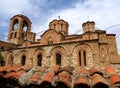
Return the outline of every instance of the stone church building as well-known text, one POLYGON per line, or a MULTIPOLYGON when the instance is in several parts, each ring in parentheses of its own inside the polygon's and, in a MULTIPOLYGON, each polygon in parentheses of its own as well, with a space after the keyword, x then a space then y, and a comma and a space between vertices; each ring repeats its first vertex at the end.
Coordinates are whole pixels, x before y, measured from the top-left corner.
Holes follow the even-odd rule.
POLYGON ((3 84, 0 84, 3 88, 58 88, 120 88, 120 62, 118 58, 118 55, 116 43, 115 34, 107 34, 105 30, 97 30, 95 26, 95 22, 91 21, 88 21, 82 24, 83 34, 77 34, 69 35, 68 33, 69 27, 69 23, 62 19, 56 20, 56 19, 50 22, 48 30, 47 30, 36 40, 36 33, 31 32, 31 26, 32 24, 29 18, 23 15, 19 14, 14 16, 10 19, 10 24, 8 34, 7 42, 3 41, 0 41, 0 52, 3 57, 4 63, 5 61, 4 66, 0 66, 0 82, 3 84), (9 82, 11 81, 12 83, 9 82))

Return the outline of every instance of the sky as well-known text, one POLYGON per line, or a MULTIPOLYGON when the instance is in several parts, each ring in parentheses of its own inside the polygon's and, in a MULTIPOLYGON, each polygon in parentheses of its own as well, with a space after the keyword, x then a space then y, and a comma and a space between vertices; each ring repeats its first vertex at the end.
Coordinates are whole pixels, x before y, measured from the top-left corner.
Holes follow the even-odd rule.
MULTIPOLYGON (((117 47, 120 54, 120 14, 119 8, 120 10, 120 0, 1 0, 0 3, 0 39, 1 39, 5 40, 8 32, 10 20, 13 16, 18 14, 22 14, 26 16, 31 20, 32 24, 32 32, 38 33, 37 34, 37 36, 41 35, 43 32, 49 28, 48 26, 51 21, 58 18, 60 16, 61 19, 63 19, 69 23, 69 34, 76 34, 74 33, 81 34, 82 32, 82 23, 86 22, 87 21, 94 21, 96 24, 96 29, 106 30, 108 32, 106 33, 111 33, 116 34, 117 47)), ((37 38, 39 38, 38 36, 37 38)))

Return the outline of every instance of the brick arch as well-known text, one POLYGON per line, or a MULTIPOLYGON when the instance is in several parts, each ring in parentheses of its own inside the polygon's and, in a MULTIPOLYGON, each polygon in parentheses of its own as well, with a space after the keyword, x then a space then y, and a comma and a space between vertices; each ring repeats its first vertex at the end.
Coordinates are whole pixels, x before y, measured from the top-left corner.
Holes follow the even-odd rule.
POLYGON ((23 50, 19 52, 18 57, 19 59, 18 64, 21 65, 23 64, 21 64, 22 60, 22 57, 25 56, 26 58, 25 65, 28 64, 30 64, 29 59, 29 55, 28 51, 24 50, 23 50))
POLYGON ((40 48, 36 49, 33 53, 34 57, 33 55, 33 65, 37 65, 37 57, 40 53, 42 56, 42 65, 44 65, 45 57, 46 55, 44 50, 40 48))
POLYGON ((92 64, 93 66, 93 59, 92 58, 93 50, 91 46, 89 44, 83 43, 84 44, 79 44, 74 47, 72 52, 73 58, 73 62, 72 60, 73 64, 73 65, 77 66, 81 66, 79 64, 79 52, 81 51, 85 52, 86 56, 86 66, 90 66, 92 64))
POLYGON ((11 65, 15 64, 14 63, 14 56, 12 52, 10 52, 7 54, 7 58, 5 62, 6 66, 11 65))
POLYGON ((50 62, 51 60, 51 65, 56 65, 56 55, 58 52, 61 56, 61 66, 66 66, 67 64, 63 62, 66 62, 66 57, 65 59, 66 53, 66 49, 64 47, 58 46, 56 47, 55 47, 51 50, 50 54, 51 58, 50 62))

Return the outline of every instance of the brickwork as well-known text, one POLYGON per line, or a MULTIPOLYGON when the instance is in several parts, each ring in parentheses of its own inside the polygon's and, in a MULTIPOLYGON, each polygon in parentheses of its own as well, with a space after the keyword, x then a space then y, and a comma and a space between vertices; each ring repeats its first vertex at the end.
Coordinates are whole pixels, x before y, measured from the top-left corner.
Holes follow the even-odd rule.
POLYGON ((31 23, 29 19, 25 16, 21 15, 17 15, 12 18, 11 19, 10 26, 8 34, 8 43, 4 43, 7 45, 3 46, 8 50, 2 49, 2 47, 4 42, 1 42, 0 46, 1 48, 1 52, 3 56, 5 61, 5 65, 13 65, 11 64, 19 65, 26 64, 24 65, 36 66, 38 61, 38 55, 42 55, 41 66, 52 66, 56 65, 57 57, 56 59, 56 54, 60 54, 61 56, 61 67, 69 66, 78 67, 83 67, 90 68, 94 66, 101 68, 104 66, 112 64, 113 65, 120 62, 118 58, 117 48, 116 46, 115 35, 113 34, 106 34, 106 31, 102 30, 96 30, 95 27, 95 22, 92 21, 92 22, 89 21, 85 23, 84 22, 82 26, 83 28, 83 34, 75 35, 68 35, 68 27, 69 27, 68 23, 63 20, 53 20, 49 25, 49 29, 42 34, 40 39, 37 40, 39 41, 35 41, 35 33, 31 32, 31 23), (15 30, 13 26, 17 23, 18 23, 19 27, 15 30), (26 28, 27 26, 27 30, 25 31, 21 28, 25 26, 26 28), (9 45, 10 46, 11 45, 12 47, 10 48, 6 47, 9 45), (14 47, 11 44, 11 43, 16 45, 14 47), (23 60, 24 58, 25 60, 25 61, 23 60))

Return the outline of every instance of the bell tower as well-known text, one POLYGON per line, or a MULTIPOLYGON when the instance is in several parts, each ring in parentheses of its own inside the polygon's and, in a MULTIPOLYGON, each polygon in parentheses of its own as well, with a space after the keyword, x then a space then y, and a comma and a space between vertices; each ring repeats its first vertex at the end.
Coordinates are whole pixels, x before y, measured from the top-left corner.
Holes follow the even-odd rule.
POLYGON ((31 30, 31 23, 32 25, 31 21, 25 16, 20 14, 19 15, 15 15, 15 16, 11 18, 10 23, 9 31, 8 36, 8 42, 11 43, 15 44, 20 45, 22 44, 24 40, 35 41, 35 33, 32 33, 31 30))

